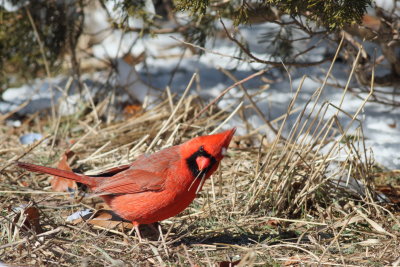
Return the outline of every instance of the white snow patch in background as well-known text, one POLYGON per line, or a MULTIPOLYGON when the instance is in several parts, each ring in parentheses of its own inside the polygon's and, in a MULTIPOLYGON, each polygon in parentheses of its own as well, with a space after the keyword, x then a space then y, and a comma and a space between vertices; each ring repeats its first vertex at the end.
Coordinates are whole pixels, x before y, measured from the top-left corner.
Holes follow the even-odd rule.
MULTIPOLYGON (((104 11, 95 9, 85 19, 85 32, 92 32, 104 31, 93 48, 93 53, 100 58, 114 58, 118 71, 112 85, 124 90, 142 102, 150 96, 151 100, 156 100, 160 92, 153 88, 163 89, 168 85, 173 92, 180 93, 185 89, 194 72, 199 72, 200 92, 193 86, 192 93, 200 95, 207 102, 219 95, 221 91, 234 83, 231 79, 217 69, 219 68, 229 70, 239 80, 247 77, 265 66, 259 63, 243 62, 223 55, 230 55, 239 51, 236 45, 224 38, 206 42, 207 52, 200 56, 191 54, 189 48, 180 62, 183 50, 172 36, 180 40, 185 39, 179 34, 162 34, 153 38, 148 36, 137 39, 137 33, 130 33, 123 36, 120 30, 112 30, 104 11), (146 56, 145 62, 132 67, 119 57, 129 52, 134 55, 144 52, 146 56)), ((321 65, 305 68, 289 69, 293 83, 291 87, 287 73, 276 70, 269 71, 263 76, 268 78, 270 88, 254 97, 258 106, 268 120, 273 120, 285 114, 288 106, 304 74, 312 77, 305 80, 294 108, 303 108, 314 92, 320 87, 330 63, 328 62, 321 65)), ((392 169, 400 169, 400 108, 393 108, 372 102, 366 104, 359 117, 362 122, 367 145, 373 149, 376 161, 386 167, 392 169)), ((79 108, 79 101, 88 101, 88 95, 81 96, 71 89, 69 97, 62 94, 67 78, 62 76, 51 79, 38 80, 18 88, 9 88, 1 95, 4 101, 0 101, 0 112, 5 113, 16 108, 26 100, 31 99, 29 105, 17 113, 28 114, 50 107, 52 94, 55 101, 59 100, 60 111, 64 114, 70 114, 79 108)), ((250 27, 246 26, 240 27, 240 35, 248 40, 255 56, 265 59, 272 58, 265 43, 260 43, 259 34, 277 28, 276 24, 264 24, 250 27)), ((217 105, 224 110, 229 107, 233 110, 241 100, 245 100, 247 121, 255 128, 264 125, 264 121, 255 113, 239 88, 234 88, 217 105)), ((317 109, 325 100, 339 105, 344 89, 326 86, 322 94, 317 109)), ((346 84, 349 73, 348 66, 337 62, 332 73, 335 79, 328 82, 346 84)), ((348 92, 343 102, 343 110, 351 114, 355 113, 363 101, 355 96, 352 92, 348 92)), ((265 82, 258 77, 243 84, 251 95, 256 93, 265 82)), ((317 61, 323 58, 326 50, 323 44, 322 46, 300 60, 317 61)), ((245 134, 245 125, 238 117, 234 117, 224 128, 238 126, 237 135, 245 134)), ((102 84, 105 82, 106 72, 91 73, 86 79, 102 84)), ((297 114, 289 116, 283 135, 287 135, 296 121, 297 114)), ((338 120, 345 125, 351 119, 339 111, 338 120)), ((389 9, 392 1, 377 1, 377 5, 389 9)), ((120 13, 108 6, 116 22, 120 17, 120 13)), ((393 87, 378 88, 388 92, 392 98, 393 87)), ((328 108, 327 117, 336 114, 336 109, 328 108)), ((140 27, 140 22, 133 20, 129 22, 131 26, 140 27)), ((263 127, 261 133, 272 136, 267 127, 263 127)), ((99 87, 89 86, 93 95, 99 87)), ((146 1, 149 11, 153 8, 149 1, 146 1)), ((307 44, 298 42, 298 49, 307 44)), ((228 28, 231 21, 224 20, 228 28)), ((310 111, 313 103, 306 108, 310 111)), ((185 19, 183 14, 179 20, 185 19)), ((359 95, 366 96, 367 92, 359 95)))
POLYGON ((28 0, 22 1, 18 1, 18 3, 17 4, 13 4, 12 1, 8 0, 1 0, 0 2, 0 6, 4 8, 6 11, 10 12, 14 12, 21 8, 22 7, 26 4, 30 3, 29 2, 28 0))

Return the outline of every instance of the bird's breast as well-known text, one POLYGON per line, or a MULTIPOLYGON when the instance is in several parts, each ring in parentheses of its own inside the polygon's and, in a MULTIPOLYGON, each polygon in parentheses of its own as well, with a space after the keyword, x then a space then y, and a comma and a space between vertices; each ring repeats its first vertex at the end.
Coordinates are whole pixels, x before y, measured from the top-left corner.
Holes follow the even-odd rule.
POLYGON ((141 224, 147 224, 167 219, 180 213, 193 201, 199 188, 200 179, 193 179, 189 176, 182 176, 182 174, 175 173, 169 173, 163 190, 159 191, 151 191, 134 194, 127 194, 116 196, 111 199, 109 204, 114 211, 123 218, 128 220, 137 222, 141 224))

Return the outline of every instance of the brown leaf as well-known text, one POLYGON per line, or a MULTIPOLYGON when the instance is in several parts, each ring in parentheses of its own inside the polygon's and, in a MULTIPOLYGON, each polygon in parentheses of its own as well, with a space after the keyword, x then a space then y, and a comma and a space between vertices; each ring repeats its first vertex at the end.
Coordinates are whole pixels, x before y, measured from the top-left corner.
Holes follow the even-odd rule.
POLYGON ((133 224, 129 222, 123 220, 112 212, 113 211, 107 210, 102 210, 98 212, 97 212, 95 217, 88 221, 88 223, 94 225, 102 227, 108 229, 119 229, 123 228, 128 229, 133 229, 133 224))
POLYGON ((309 258, 305 257, 301 257, 297 255, 295 256, 289 257, 289 260, 287 260, 282 264, 285 266, 289 266, 301 264, 304 260, 305 262, 309 260, 309 258))
POLYGON ((218 267, 232 267, 238 265, 240 262, 240 260, 238 260, 233 262, 229 261, 225 261, 219 262, 217 264, 218 267))
POLYGON ((17 215, 14 219, 14 223, 16 224, 20 219, 22 213, 25 217, 26 215, 23 225, 22 229, 25 230, 30 229, 34 231, 34 232, 38 234, 43 232, 43 229, 41 228, 40 221, 40 215, 39 210, 35 207, 31 206, 25 208, 24 211, 17 215))
POLYGON ((90 224, 108 229, 121 229, 119 228, 133 229, 133 224, 129 222, 122 219, 113 212, 110 210, 98 210, 93 216, 93 212, 86 214, 79 218, 71 221, 73 224, 77 224, 83 222, 81 221, 85 221, 90 224))
POLYGON ((278 220, 269 219, 266 223, 268 226, 276 228, 277 227, 281 224, 280 223, 278 220))
POLYGON ((273 219, 268 219, 268 220, 260 222, 259 225, 262 226, 266 225, 272 228, 276 228, 280 226, 281 225, 280 221, 273 219))
POLYGON ((381 26, 381 20, 377 17, 369 14, 365 14, 362 19, 362 25, 373 30, 374 31, 379 31, 379 30, 381 26))
POLYGON ((394 123, 390 123, 387 125, 391 128, 396 128, 397 126, 396 122, 392 122, 394 123))
POLYGON ((376 190, 380 192, 390 199, 393 203, 398 204, 400 203, 400 186, 384 185, 376 185, 376 190))
POLYGON ((129 53, 124 56, 123 59, 126 63, 132 66, 133 66, 140 63, 140 62, 144 61, 145 57, 145 53, 143 51, 140 55, 136 56, 133 55, 129 53))
MULTIPOLYGON (((58 192, 73 191, 77 189, 77 185, 75 181, 57 176, 53 176, 53 177, 50 181, 53 190, 58 192)), ((58 169, 69 171, 73 171, 69 165, 68 161, 74 154, 74 152, 72 151, 67 150, 63 155, 57 166, 58 169)))
POLYGON ((29 187, 30 186, 28 182, 26 181, 21 181, 20 184, 21 185, 24 187, 29 187))
POLYGON ((123 111, 125 115, 130 115, 128 116, 137 115, 142 111, 142 107, 141 105, 137 105, 133 104, 135 105, 127 105, 125 106, 123 111))

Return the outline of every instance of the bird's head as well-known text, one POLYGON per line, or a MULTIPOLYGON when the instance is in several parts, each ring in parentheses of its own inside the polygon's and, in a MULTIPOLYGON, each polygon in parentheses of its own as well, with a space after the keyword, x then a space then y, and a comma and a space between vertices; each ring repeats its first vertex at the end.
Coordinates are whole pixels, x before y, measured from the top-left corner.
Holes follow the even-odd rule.
POLYGON ((181 154, 187 165, 190 170, 195 177, 203 176, 204 173, 207 177, 213 173, 217 168, 220 162, 226 153, 227 149, 232 138, 237 128, 232 128, 232 129, 216 134, 204 136, 200 136, 192 139, 181 145, 181 154))

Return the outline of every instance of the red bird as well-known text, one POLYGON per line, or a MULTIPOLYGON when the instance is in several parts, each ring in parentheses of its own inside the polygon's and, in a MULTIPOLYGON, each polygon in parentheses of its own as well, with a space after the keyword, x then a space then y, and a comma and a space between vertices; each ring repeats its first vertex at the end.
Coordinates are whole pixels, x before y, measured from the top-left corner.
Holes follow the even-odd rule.
POLYGON ((205 181, 218 167, 235 132, 235 128, 217 134, 197 137, 182 144, 164 149, 151 155, 142 155, 135 161, 130 164, 113 168, 95 176, 89 176, 68 171, 26 163, 17 162, 18 166, 34 172, 45 173, 70 179, 86 185, 95 193, 99 194, 115 213, 124 219, 131 221, 135 227, 137 233, 140 239, 139 224, 148 224, 160 221, 176 215, 184 210, 194 199, 197 193, 202 187, 205 181))

